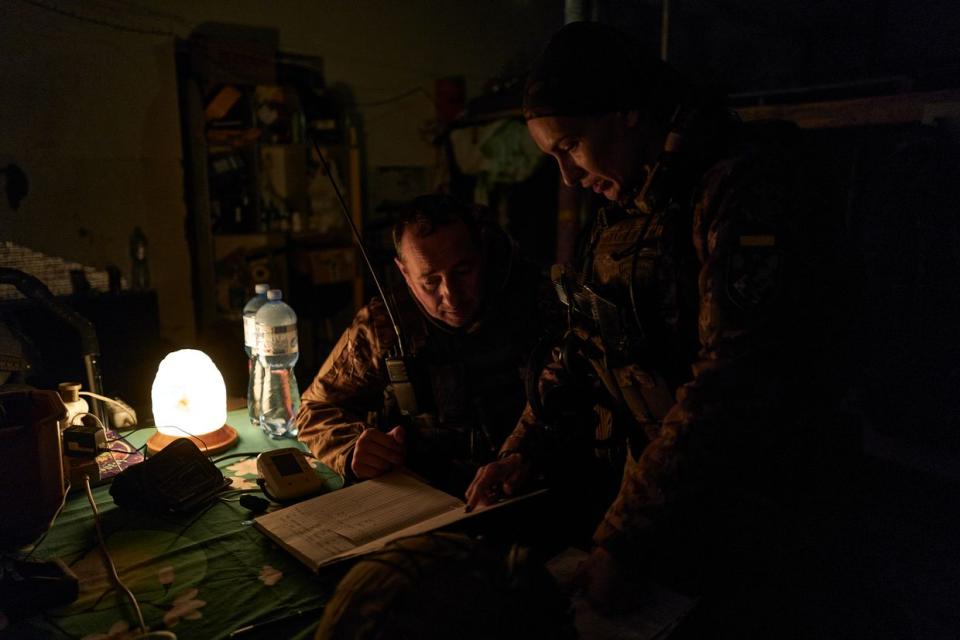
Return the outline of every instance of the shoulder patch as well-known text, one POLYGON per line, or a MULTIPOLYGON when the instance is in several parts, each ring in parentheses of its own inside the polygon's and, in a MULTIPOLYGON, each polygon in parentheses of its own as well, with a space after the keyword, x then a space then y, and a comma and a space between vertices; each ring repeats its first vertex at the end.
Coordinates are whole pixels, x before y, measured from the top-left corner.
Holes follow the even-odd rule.
POLYGON ((731 254, 727 267, 727 294, 730 300, 735 306, 748 311, 763 305, 773 296, 779 279, 782 260, 779 251, 775 250, 774 236, 741 236, 741 246, 731 254), (760 242, 752 244, 744 244, 744 238, 761 238, 760 242))

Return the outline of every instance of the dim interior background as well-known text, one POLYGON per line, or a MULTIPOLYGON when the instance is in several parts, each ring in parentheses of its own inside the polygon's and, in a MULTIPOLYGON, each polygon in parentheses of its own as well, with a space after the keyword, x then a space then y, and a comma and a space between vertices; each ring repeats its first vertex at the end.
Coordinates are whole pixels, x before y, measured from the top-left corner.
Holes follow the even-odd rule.
MULTIPOLYGON (((486 2, 189 2, 185 0, 0 0, 0 167, 16 163, 29 177, 30 192, 16 211, 0 200, 0 264, 32 271, 95 323, 103 349, 104 387, 147 413, 149 385, 157 362, 172 347, 199 346, 218 361, 232 395, 243 395, 246 374, 238 312, 256 279, 268 277, 301 316, 300 383, 306 385, 355 310, 373 291, 359 264, 305 133, 319 132, 337 180, 360 222, 377 264, 388 265, 387 229, 403 200, 442 185, 491 205, 528 253, 545 265, 568 255, 576 232, 596 202, 559 189, 556 170, 532 149, 516 113, 523 70, 565 19, 584 17, 619 25, 693 77, 731 94, 731 104, 746 109, 786 107, 829 101, 854 101, 860 109, 806 131, 834 186, 862 275, 863 306, 858 324, 860 365, 850 401, 864 417, 871 449, 954 484, 960 457, 960 284, 960 231, 957 220, 960 185, 960 10, 952 0, 634 1, 491 0, 486 2), (150 282, 135 274, 132 241, 141 229, 150 282), (901 118, 874 117, 900 110, 901 118)), ((68 377, 80 379, 78 341, 10 291, 0 291, 0 313, 21 333, 38 363, 34 382, 48 388, 68 377)), ((953 509, 957 499, 937 485, 927 514, 953 509)), ((898 530, 887 534, 910 547, 926 532, 898 530)), ((922 561, 936 564, 939 537, 934 536, 922 561)))

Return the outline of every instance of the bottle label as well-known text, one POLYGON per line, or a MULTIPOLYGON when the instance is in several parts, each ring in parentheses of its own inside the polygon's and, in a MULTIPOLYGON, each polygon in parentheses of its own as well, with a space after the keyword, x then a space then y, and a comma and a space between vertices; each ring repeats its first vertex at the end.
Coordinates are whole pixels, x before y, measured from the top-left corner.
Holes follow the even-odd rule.
POLYGON ((298 353, 298 340, 296 324, 274 327, 265 327, 261 325, 257 332, 257 352, 263 356, 285 355, 298 353))
POLYGON ((256 326, 255 316, 244 316, 243 319, 244 343, 245 346, 255 350, 257 345, 256 326))

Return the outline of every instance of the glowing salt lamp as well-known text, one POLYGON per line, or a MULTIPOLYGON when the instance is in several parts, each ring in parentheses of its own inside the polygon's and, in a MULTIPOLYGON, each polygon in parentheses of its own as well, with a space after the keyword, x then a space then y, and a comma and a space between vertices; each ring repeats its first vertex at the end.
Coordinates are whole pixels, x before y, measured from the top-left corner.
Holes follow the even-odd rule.
POLYGON ((200 350, 184 349, 169 354, 160 362, 152 388, 152 408, 157 431, 147 442, 148 452, 155 453, 177 438, 189 438, 203 451, 208 454, 218 453, 233 446, 237 440, 237 431, 226 424, 226 389, 222 375, 211 359, 200 350))

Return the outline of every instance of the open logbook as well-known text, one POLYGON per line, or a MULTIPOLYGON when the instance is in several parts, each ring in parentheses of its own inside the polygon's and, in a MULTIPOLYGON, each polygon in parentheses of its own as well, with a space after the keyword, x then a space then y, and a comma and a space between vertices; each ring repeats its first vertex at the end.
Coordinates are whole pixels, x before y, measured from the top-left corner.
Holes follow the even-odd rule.
POLYGON ((463 502, 401 471, 395 472, 304 501, 256 518, 253 525, 315 571, 331 564, 378 550, 392 540, 431 531, 537 494, 542 491, 511 499, 467 513, 463 502))

